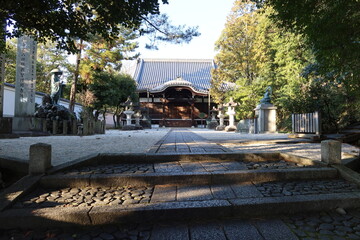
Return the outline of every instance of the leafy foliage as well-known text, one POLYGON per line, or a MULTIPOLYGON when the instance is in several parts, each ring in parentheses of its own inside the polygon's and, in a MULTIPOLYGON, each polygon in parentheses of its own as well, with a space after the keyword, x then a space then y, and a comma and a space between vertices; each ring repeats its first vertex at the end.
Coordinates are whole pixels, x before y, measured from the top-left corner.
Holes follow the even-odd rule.
POLYGON ((136 98, 135 94, 136 86, 135 81, 128 75, 122 74, 118 74, 106 72, 94 72, 94 79, 93 83, 89 84, 88 92, 89 90, 93 96, 91 100, 93 100, 86 105, 99 111, 102 110, 106 111, 107 108, 115 107, 119 107, 122 102, 125 102, 128 96, 131 96, 133 99, 136 98))
MULTIPOLYGON (((6 1, 1 4, 0 9, 0 21, 7 26, 5 36, 9 38, 16 37, 26 34, 34 37, 40 42, 50 41, 57 42, 59 48, 75 53, 78 49, 74 40, 81 39, 88 42, 94 36, 98 36, 105 41, 110 42, 116 40, 122 32, 124 27, 134 31, 140 29, 140 33, 152 34, 154 40, 168 41, 176 43, 181 42, 188 42, 194 37, 199 35, 196 28, 186 28, 183 26, 174 26, 170 25, 167 15, 159 15, 159 4, 160 0, 99 0, 53 0, 49 1, 39 0, 22 0, 18 1, 6 1), (162 36, 156 36, 156 31, 160 32, 162 36)), ((0 37, 0 53, 5 51, 4 37, 0 37)), ((161 0, 162 3, 167 3, 167 0, 161 0)))
MULTIPOLYGON (((72 78, 73 66, 69 63, 66 52, 62 50, 57 49, 56 44, 49 42, 38 44, 37 49, 36 77, 36 91, 38 91, 46 93, 50 93, 50 76, 49 74, 52 69, 61 67, 61 68, 64 73, 63 80, 72 78)), ((12 39, 7 41, 6 62, 6 69, 5 73, 6 73, 5 81, 9 83, 15 84, 16 78, 16 55, 17 39, 12 39)))
POLYGON ((306 81, 306 79, 300 76, 302 70, 312 59, 311 49, 304 43, 302 35, 297 34, 287 31, 282 28, 277 26, 269 16, 275 11, 271 8, 258 9, 252 1, 238 0, 235 3, 222 34, 216 45, 219 51, 216 57, 217 69, 213 71, 213 83, 212 94, 218 102, 222 102, 226 98, 233 97, 235 101, 240 102, 237 118, 243 118, 254 117, 254 108, 259 102, 267 86, 271 86, 273 90, 273 102, 278 108, 278 116, 280 128, 285 128, 291 112, 296 112, 300 110, 296 108, 297 99, 300 93, 299 90, 306 81), (237 87, 232 91, 223 92, 221 88, 218 87, 227 82, 235 83, 237 87))
MULTIPOLYGON (((305 35, 308 43, 313 47, 316 60, 320 64, 319 69, 323 74, 334 71, 341 75, 348 73, 352 74, 357 83, 360 78, 360 18, 360 2, 357 0, 350 0, 346 1, 332 0, 323 1, 317 0, 258 0, 257 3, 261 6, 271 6, 277 11, 270 16, 283 26, 290 30, 295 30, 305 35)), ((346 81, 351 81, 354 79, 350 78, 346 81)))

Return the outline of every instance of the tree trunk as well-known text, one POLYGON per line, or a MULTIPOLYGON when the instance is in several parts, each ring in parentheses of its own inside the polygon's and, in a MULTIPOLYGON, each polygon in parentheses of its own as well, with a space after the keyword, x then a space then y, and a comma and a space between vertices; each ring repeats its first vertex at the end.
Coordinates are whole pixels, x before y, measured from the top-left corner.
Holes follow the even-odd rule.
POLYGON ((83 40, 80 40, 79 49, 79 50, 76 56, 76 67, 74 76, 74 80, 71 86, 70 98, 69 107, 69 111, 73 113, 74 113, 75 103, 76 92, 77 90, 76 88, 79 76, 79 68, 81 59, 81 55, 83 40))

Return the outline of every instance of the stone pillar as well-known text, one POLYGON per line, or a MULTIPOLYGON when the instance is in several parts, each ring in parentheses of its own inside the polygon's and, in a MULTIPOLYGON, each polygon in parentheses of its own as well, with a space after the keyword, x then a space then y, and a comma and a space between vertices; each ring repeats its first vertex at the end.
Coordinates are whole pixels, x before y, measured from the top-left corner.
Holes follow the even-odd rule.
POLYGON ((42 119, 42 130, 43 132, 47 132, 47 119, 42 119))
POLYGON ((62 134, 65 135, 67 135, 68 129, 68 121, 64 120, 63 120, 62 124, 63 122, 63 130, 62 134))
POLYGON ((263 103, 261 104, 260 104, 254 109, 256 113, 257 117, 258 124, 258 133, 276 133, 276 113, 277 107, 270 103, 263 103))
POLYGON ((52 134, 55 135, 57 134, 58 130, 58 120, 53 120, 52 123, 52 134))
POLYGON ((35 95, 36 73, 36 58, 37 44, 31 37, 27 36, 23 36, 18 39, 17 51, 16 64, 16 73, 15 96, 15 115, 13 119, 13 130, 18 131, 40 131, 43 129, 39 125, 40 129, 31 129, 31 122, 34 122, 30 118, 34 115, 35 109, 35 95))
POLYGON ((334 140, 325 140, 321 142, 321 161, 322 161, 328 164, 341 164, 341 142, 334 140))
POLYGON ((71 134, 76 135, 78 131, 77 122, 76 118, 75 120, 74 118, 72 121, 71 119, 71 134))
POLYGON ((88 119, 84 118, 86 119, 83 119, 83 135, 88 135, 89 133, 89 123, 88 119))
POLYGON ((45 173, 47 169, 51 168, 51 145, 43 143, 38 143, 30 146, 29 159, 29 173, 30 175, 43 174, 45 173))

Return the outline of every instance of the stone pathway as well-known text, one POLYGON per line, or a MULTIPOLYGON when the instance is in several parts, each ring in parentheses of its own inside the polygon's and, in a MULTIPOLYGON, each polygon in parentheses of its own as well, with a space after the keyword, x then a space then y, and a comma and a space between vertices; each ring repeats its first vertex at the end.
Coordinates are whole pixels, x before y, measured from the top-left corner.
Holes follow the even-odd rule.
MULTIPOLYGON (((11 239, 80 239, 84 240, 91 239, 103 240, 122 239, 139 239, 154 240, 177 239, 181 240, 214 239, 234 240, 239 239, 263 239, 267 240, 280 239, 360 239, 360 209, 351 209, 345 211, 341 210, 325 211, 314 213, 275 216, 270 218, 242 219, 234 218, 210 220, 173 221, 139 224, 116 224, 90 227, 27 229, 25 225, 20 229, 0 230, 0 240, 11 239)), ((123 205, 160 204, 166 202, 221 200, 231 200, 243 198, 273 198, 290 197, 298 195, 320 195, 359 192, 359 187, 353 183, 340 179, 313 179, 315 180, 278 181, 254 183, 201 185, 197 184, 187 185, 180 184, 143 186, 89 187, 39 188, 24 197, 13 206, 14 209, 69 208, 123 205)), ((56 175, 80 177, 84 175, 141 175, 161 173, 187 174, 208 173, 216 173, 238 171, 276 170, 320 167, 318 166, 307 166, 282 160, 257 162, 225 161, 171 161, 162 163, 116 164, 80 167, 57 173, 56 175)), ((232 152, 228 148, 214 143, 186 129, 172 129, 156 144, 150 149, 149 153, 163 154, 222 153, 232 152)))
POLYGON ((136 164, 113 164, 89 166, 73 168, 56 174, 71 176, 93 174, 93 175, 100 174, 132 174, 157 173, 183 173, 190 172, 194 173, 199 172, 221 172, 243 170, 277 169, 307 168, 318 168, 321 166, 311 165, 305 165, 293 162, 289 162, 282 160, 258 162, 257 163, 251 162, 228 161, 221 160, 217 161, 204 161, 194 162, 178 161, 162 163, 136 164))
POLYGON ((148 151, 150 153, 175 153, 179 154, 194 153, 204 153, 225 152, 230 152, 232 151, 222 146, 215 143, 212 143, 206 139, 186 129, 171 129, 163 138, 148 151))

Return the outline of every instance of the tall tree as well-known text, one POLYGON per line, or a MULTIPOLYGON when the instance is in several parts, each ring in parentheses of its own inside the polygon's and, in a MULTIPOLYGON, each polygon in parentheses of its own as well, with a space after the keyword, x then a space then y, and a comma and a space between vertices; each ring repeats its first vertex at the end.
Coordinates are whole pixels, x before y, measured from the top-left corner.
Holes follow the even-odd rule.
MULTIPOLYGON (((76 45, 73 39, 81 39, 85 41, 89 40, 94 35, 100 36, 107 41, 111 41, 119 35, 122 26, 132 29, 138 29, 144 21, 156 27, 157 23, 151 21, 151 16, 159 14, 159 0, 91 0, 54 0, 50 1, 40 0, 21 0, 17 1, 3 1, 0 7, 0 23, 4 23, 8 26, 6 33, 6 37, 17 37, 24 34, 33 36, 39 41, 49 40, 58 43, 58 47, 65 49, 73 53, 77 51, 76 45)), ((188 39, 197 34, 197 31, 192 31, 189 27, 182 36, 173 31, 165 32, 164 38, 175 41, 180 38, 188 39)), ((5 45, 4 40, 0 39, 0 52, 5 51, 5 45)), ((168 3, 167 0, 161 0, 162 3, 168 3)))
POLYGON ((317 62, 320 64, 318 70, 324 73, 328 72, 335 71, 343 75, 347 74, 347 81, 359 82, 360 76, 360 19, 359 15, 360 3, 358 0, 329 0, 325 1, 319 0, 254 0, 261 6, 272 6, 276 11, 271 16, 275 19, 283 26, 290 30, 295 30, 305 35, 307 40, 313 47, 317 62))
POLYGON ((311 49, 304 43, 301 35, 295 34, 276 26, 270 16, 274 10, 270 7, 261 9, 257 8, 251 1, 239 0, 235 3, 222 34, 216 45, 220 53, 216 57, 218 68, 213 71, 213 87, 212 92, 218 95, 218 99, 225 98, 231 96, 240 103, 238 114, 238 118, 251 117, 255 114, 253 110, 262 97, 267 86, 272 86, 273 90, 273 101, 279 108, 279 117, 280 121, 285 120, 289 116, 289 112, 293 105, 292 99, 296 99, 296 95, 300 86, 307 80, 300 76, 301 71, 312 59, 311 49), (216 86, 222 86, 227 82, 232 82, 236 84, 236 88, 232 91, 223 92, 216 86))

